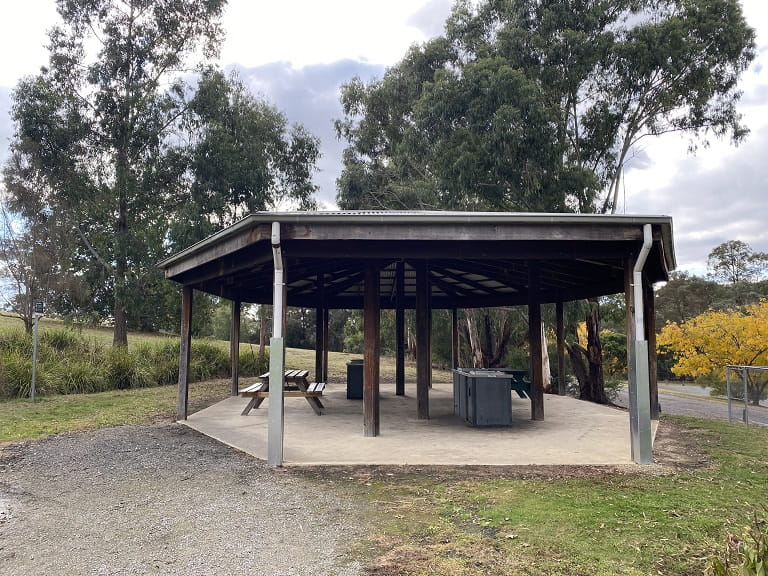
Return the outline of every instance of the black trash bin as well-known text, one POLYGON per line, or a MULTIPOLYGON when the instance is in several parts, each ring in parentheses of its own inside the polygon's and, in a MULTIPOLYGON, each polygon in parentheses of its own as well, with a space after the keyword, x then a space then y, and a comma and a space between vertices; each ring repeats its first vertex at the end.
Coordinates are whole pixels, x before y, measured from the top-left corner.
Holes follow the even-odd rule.
POLYGON ((363 399, 363 360, 350 360, 346 362, 347 368, 347 399, 363 399))

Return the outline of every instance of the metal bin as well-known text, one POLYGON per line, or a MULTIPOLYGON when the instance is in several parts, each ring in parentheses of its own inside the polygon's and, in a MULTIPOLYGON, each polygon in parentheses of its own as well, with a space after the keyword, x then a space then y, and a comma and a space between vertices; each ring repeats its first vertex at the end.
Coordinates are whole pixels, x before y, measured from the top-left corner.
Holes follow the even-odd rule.
POLYGON ((490 370, 455 370, 454 375, 454 409, 463 420, 472 426, 507 426, 511 424, 511 409, 510 376, 502 372, 490 370))
POLYGON ((363 360, 350 360, 346 362, 347 370, 347 391, 346 395, 347 399, 363 400, 363 360))

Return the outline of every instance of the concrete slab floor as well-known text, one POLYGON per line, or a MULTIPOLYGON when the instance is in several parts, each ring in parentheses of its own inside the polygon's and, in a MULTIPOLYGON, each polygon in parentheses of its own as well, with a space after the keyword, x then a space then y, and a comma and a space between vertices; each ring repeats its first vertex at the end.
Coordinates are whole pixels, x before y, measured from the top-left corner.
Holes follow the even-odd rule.
MULTIPOLYGON (((322 398, 326 411, 318 417, 304 398, 285 398, 284 464, 290 465, 618 465, 631 463, 629 415, 626 411, 554 395, 544 396, 545 421, 530 421, 530 401, 513 395, 513 422, 509 427, 470 427, 453 414, 452 384, 434 384, 430 392, 430 420, 417 420, 415 391, 410 389, 405 397, 395 396, 393 386, 382 386, 380 402, 380 436, 373 438, 363 436, 363 409, 361 400, 346 400, 345 385, 329 385, 322 398)), ((258 458, 267 460, 268 400, 247 416, 240 415, 249 399, 232 397, 192 415, 183 423, 202 433, 258 458)))

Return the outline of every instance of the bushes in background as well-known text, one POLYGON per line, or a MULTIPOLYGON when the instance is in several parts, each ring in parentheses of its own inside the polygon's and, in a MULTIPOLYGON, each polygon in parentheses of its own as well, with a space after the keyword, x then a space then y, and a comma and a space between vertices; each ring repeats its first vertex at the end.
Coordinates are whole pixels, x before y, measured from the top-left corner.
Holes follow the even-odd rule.
MULTIPOLYGON (((115 389, 126 389, 177 384, 179 369, 179 340, 170 340, 141 343, 132 348, 104 346, 66 329, 41 331, 38 344, 38 359, 36 375, 36 393, 40 395, 53 394, 89 393, 115 389)), ((32 338, 22 330, 0 330, 0 398, 27 397, 30 391, 32 374, 32 338)), ((229 350, 217 342, 192 342, 190 369, 190 381, 229 377, 230 373, 229 350)), ((240 374, 244 376, 256 375, 268 370, 268 357, 262 358, 252 350, 243 350, 240 355, 240 374)))

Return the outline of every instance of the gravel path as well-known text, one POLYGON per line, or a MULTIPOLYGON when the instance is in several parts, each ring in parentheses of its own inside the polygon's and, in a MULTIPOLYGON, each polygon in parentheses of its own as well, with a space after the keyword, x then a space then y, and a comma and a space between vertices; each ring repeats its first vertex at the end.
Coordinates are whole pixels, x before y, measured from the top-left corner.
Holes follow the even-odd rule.
POLYGON ((341 487, 324 480, 312 480, 290 471, 276 470, 180 425, 156 426, 110 428, 82 434, 59 436, 26 445, 7 447, 0 455, 0 573, 11 575, 255 575, 319 575, 354 576, 364 573, 361 565, 352 558, 349 547, 363 536, 363 511, 341 487))

